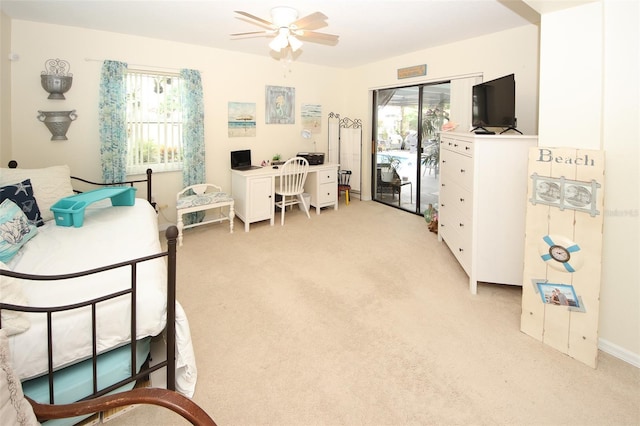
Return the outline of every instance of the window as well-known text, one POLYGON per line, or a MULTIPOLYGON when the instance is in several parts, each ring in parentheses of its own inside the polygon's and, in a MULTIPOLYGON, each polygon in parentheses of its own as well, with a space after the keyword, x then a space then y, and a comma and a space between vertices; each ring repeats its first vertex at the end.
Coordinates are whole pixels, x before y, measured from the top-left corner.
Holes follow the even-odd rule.
POLYGON ((156 172, 181 170, 183 154, 182 131, 182 111, 181 98, 182 80, 178 74, 163 74, 151 72, 128 70, 126 74, 127 112, 127 174, 142 174, 149 168, 156 172))

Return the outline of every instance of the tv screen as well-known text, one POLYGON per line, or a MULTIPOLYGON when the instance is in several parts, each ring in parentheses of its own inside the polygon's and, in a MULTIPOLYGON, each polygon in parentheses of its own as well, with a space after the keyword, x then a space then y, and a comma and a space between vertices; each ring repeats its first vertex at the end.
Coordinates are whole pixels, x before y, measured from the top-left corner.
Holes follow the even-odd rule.
POLYGON ((500 78, 478 84, 473 87, 472 114, 472 124, 475 128, 490 127, 516 127, 515 106, 515 76, 512 74, 500 78))

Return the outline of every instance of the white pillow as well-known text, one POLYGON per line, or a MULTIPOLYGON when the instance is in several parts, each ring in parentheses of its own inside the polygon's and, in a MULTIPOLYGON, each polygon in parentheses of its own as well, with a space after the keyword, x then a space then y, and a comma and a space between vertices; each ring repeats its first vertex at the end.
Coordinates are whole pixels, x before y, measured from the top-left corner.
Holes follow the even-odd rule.
POLYGON ((39 425, 30 404, 24 397, 20 381, 13 371, 7 335, 4 331, 4 329, 0 329, 0 419, 2 419, 2 424, 11 425, 22 425, 26 426, 39 425))
POLYGON ((0 168, 0 186, 22 182, 26 179, 30 179, 34 195, 44 221, 48 221, 54 218, 53 212, 50 209, 52 205, 62 198, 69 196, 74 195, 70 177, 70 168, 66 165, 61 165, 37 169, 20 169, 0 168))
MULTIPOLYGON (((22 306, 28 306, 28 301, 22 290, 22 284, 19 280, 12 277, 4 276, 0 276, 0 302, 22 306)), ((20 312, 3 309, 0 315, 1 316, 2 328, 8 336, 21 333, 29 329, 31 324, 25 312, 20 312)), ((0 270, 11 270, 7 265, 0 261, 0 270)))

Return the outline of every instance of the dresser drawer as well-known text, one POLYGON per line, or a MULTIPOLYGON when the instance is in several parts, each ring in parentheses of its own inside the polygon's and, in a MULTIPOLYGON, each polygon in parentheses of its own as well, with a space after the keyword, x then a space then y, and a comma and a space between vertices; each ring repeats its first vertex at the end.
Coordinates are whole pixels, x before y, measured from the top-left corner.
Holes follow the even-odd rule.
POLYGON ((448 230, 453 230, 459 234, 464 241, 471 241, 473 223, 470 215, 465 212, 466 208, 462 211, 454 201, 449 201, 450 197, 446 197, 440 204, 439 215, 438 217, 440 228, 445 228, 448 230))
POLYGON ((471 190, 473 186, 473 159, 447 149, 444 149, 441 154, 441 173, 444 181, 452 181, 469 190, 471 190))
POLYGON ((466 156, 473 157, 473 146, 471 142, 470 142, 442 135, 441 138, 441 147, 466 156))
POLYGON ((471 191, 465 188, 464 188, 452 181, 450 181, 441 183, 440 200, 440 206, 444 205, 456 209, 464 216, 468 218, 472 218, 473 200, 473 196, 471 191))
POLYGON ((452 214, 447 218, 445 218, 445 224, 449 229, 453 229, 460 237, 460 244, 469 245, 468 242, 470 242, 472 234, 471 231, 473 225, 471 219, 463 215, 458 211, 454 209, 450 209, 449 212, 452 214))
POLYGON ((471 250, 470 239, 466 239, 463 235, 459 233, 451 223, 447 223, 439 222, 439 231, 441 234, 442 238, 446 243, 450 250, 454 255, 467 274, 470 275, 471 257, 471 250))

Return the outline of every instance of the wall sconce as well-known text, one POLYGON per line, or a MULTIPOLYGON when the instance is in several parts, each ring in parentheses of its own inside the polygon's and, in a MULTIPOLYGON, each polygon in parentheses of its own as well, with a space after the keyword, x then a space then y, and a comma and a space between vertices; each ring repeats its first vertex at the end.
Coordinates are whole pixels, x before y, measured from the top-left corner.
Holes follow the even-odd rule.
POLYGON ((68 72, 71 65, 66 60, 54 59, 50 59, 45 62, 45 70, 41 74, 41 84, 44 90, 51 94, 48 97, 48 99, 65 99, 64 93, 70 89, 72 84, 72 74, 68 72))

